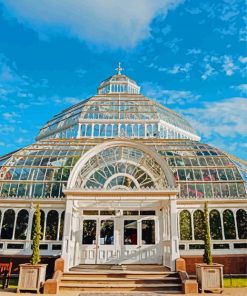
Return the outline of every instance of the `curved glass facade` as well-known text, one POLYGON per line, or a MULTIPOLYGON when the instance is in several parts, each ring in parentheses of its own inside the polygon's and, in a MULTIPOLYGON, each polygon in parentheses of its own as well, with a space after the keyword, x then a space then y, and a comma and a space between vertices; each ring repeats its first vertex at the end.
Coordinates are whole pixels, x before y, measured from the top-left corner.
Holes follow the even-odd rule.
MULTIPOLYGON (((195 198, 199 199, 206 198, 242 198, 246 197, 246 178, 247 172, 245 164, 232 158, 228 155, 221 151, 208 145, 194 141, 184 140, 150 140, 134 140, 142 145, 146 145, 160 154, 169 166, 174 176, 175 181, 180 187, 179 198, 195 198)), ((62 187, 66 186, 71 171, 76 163, 85 153, 99 144, 108 140, 98 139, 59 139, 55 140, 44 140, 22 149, 16 152, 1 165, 0 172, 0 196, 4 197, 11 196, 24 197, 22 196, 41 198, 56 197, 63 196, 62 187)), ((115 150, 115 155, 114 166, 110 168, 111 164, 109 158, 103 167, 100 163, 99 159, 95 171, 89 177, 87 187, 94 187, 103 188, 106 180, 106 176, 110 177, 115 175, 119 179, 112 177, 112 182, 108 184, 108 188, 112 188, 116 186, 131 184, 135 187, 141 186, 152 187, 152 179, 147 173, 137 185, 136 181, 142 172, 145 173, 145 166, 140 167, 134 162, 135 166, 128 165, 125 158, 117 158, 117 154, 115 150)))

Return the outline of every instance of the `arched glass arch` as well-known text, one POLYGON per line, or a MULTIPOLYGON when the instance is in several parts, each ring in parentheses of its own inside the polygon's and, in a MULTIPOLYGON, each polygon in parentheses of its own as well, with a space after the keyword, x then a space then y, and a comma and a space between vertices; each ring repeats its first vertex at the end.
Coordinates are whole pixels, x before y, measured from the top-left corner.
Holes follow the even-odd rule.
POLYGON ((58 229, 58 212, 55 210, 50 210, 47 215, 46 223, 46 227, 45 238, 47 240, 55 240, 57 239, 58 229))
POLYGON ((163 170, 156 160, 146 153, 136 148, 124 146, 122 147, 117 146, 115 147, 111 147, 101 151, 94 156, 91 157, 83 166, 77 177, 75 187, 84 188, 97 188, 116 189, 125 188, 125 190, 132 188, 154 188, 159 189, 167 187, 167 180, 163 170))
POLYGON ((180 217, 179 215, 180 221, 180 239, 183 240, 191 240, 192 238, 192 233, 191 220, 191 216, 189 211, 188 210, 184 210, 180 212, 180 217))
POLYGON ((15 239, 25 240, 27 236, 28 225, 29 215, 28 211, 24 209, 20 211, 19 212, 17 218, 15 232, 15 239))
POLYGON ((12 239, 14 227, 15 219, 15 211, 11 209, 8 210, 4 212, 4 213, 2 225, 1 234, 1 239, 12 239))
POLYGON ((203 211, 199 210, 196 210, 193 215, 194 233, 194 239, 197 240, 203 240, 204 238, 204 215, 203 211))
POLYGON ((233 212, 230 210, 228 209, 223 212, 223 221, 224 229, 225 239, 235 239, 236 237, 236 231, 234 217, 233 212))
POLYGON ((215 210, 211 210, 209 216, 210 228, 211 238, 214 240, 221 240, 222 238, 222 233, 221 220, 219 211, 215 210))
POLYGON ((236 214, 237 222, 238 233, 239 239, 247 239, 247 214, 245 210, 243 209, 239 209, 236 214))

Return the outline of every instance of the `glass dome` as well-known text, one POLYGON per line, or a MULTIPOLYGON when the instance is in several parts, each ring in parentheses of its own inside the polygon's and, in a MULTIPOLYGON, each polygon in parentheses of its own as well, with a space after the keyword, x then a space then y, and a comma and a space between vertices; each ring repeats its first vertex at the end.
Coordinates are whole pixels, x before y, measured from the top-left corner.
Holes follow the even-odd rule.
POLYGON ((55 116, 41 129, 39 134, 36 139, 38 140, 52 138, 79 138, 83 137, 102 138, 114 138, 118 137, 137 138, 185 139, 200 140, 195 130, 188 121, 178 114, 155 101, 148 98, 140 94, 140 87, 132 80, 126 76, 121 74, 117 74, 110 77, 102 82, 98 89, 98 94, 67 109, 55 116))
MULTIPOLYGON (((230 199, 246 197, 246 188, 247 174, 246 163, 239 160, 211 146, 194 141, 186 140, 144 140, 134 140, 142 145, 146 145, 159 154, 165 160, 174 176, 174 180, 180 187, 179 198, 184 199, 223 198, 230 199)), ((66 187, 70 173, 77 162, 86 152, 95 147, 100 143, 109 141, 102 139, 56 139, 52 140, 43 140, 22 149, 5 158, 0 158, 0 196, 5 197, 50 198, 63 196, 63 187, 66 187)), ((105 173, 94 173, 88 180, 97 184, 98 189, 103 188, 105 183, 104 179, 105 173)), ((128 182, 132 182, 132 176, 128 178, 119 178, 118 183, 112 178, 112 183, 108 183, 110 188, 116 186, 125 188, 128 182), (119 182, 123 182, 122 186, 119 182)), ((139 163, 143 163, 144 159, 141 155, 136 154, 139 163)), ((146 184, 139 182, 143 187, 149 186, 151 181, 147 178, 146 184)), ((101 168, 97 165, 97 158, 95 158, 94 164, 89 164, 101 168)), ((114 170, 121 170, 120 166, 116 165, 114 170)), ((111 177, 116 172, 109 169, 111 177)), ((126 170, 132 169, 126 165, 123 169, 126 170)), ((143 174, 140 168, 136 174, 143 174)))

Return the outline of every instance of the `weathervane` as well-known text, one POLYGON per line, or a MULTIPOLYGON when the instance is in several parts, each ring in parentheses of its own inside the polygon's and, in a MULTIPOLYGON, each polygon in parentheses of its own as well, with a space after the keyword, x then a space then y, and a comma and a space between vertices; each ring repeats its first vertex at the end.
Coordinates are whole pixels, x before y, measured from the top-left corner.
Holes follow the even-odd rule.
POLYGON ((121 71, 125 70, 122 68, 121 69, 121 64, 119 61, 118 66, 115 70, 117 71, 117 75, 121 75, 121 71))

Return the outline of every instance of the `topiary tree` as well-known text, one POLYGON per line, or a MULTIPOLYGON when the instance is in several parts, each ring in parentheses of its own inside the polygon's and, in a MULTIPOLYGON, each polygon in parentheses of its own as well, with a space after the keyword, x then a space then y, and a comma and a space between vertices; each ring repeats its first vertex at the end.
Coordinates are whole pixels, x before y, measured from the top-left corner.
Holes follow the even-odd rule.
POLYGON ((33 247, 31 259, 31 264, 33 265, 37 264, 41 261, 40 258, 40 250, 39 250, 41 234, 41 223, 40 225, 41 215, 40 208, 39 204, 37 204, 34 216, 34 220, 33 239, 33 247))
POLYGON ((204 239, 204 249, 203 262, 207 264, 212 264, 213 260, 212 261, 211 246, 211 241, 210 232, 208 212, 208 202, 205 202, 204 209, 204 232, 205 230, 204 239))

